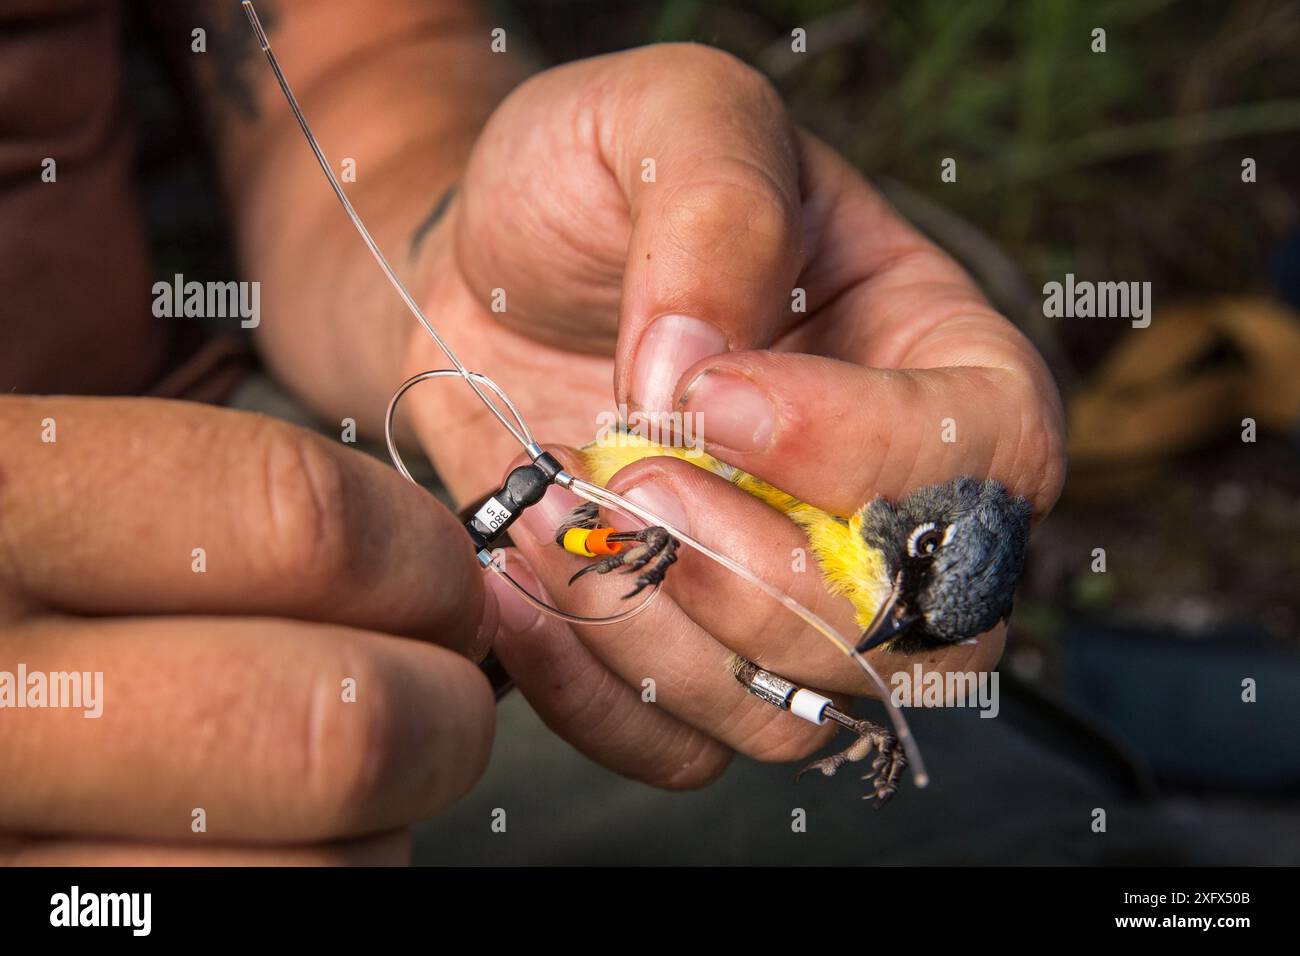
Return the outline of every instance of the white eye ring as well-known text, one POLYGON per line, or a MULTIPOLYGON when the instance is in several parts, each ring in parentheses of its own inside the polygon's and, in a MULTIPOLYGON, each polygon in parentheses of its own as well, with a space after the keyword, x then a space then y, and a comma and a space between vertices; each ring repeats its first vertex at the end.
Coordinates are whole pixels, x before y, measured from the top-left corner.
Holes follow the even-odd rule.
POLYGON ((921 538, 926 534, 936 529, 936 523, 931 521, 917 525, 910 534, 907 543, 907 547, 909 555, 914 557, 919 556, 918 551, 918 544, 921 538))
POLYGON ((925 536, 936 531, 938 527, 936 522, 931 521, 920 524, 910 533, 907 544, 908 554, 913 557, 931 556, 948 543, 954 533, 954 524, 949 524, 945 527, 941 540, 922 555, 919 550, 921 541, 925 536))

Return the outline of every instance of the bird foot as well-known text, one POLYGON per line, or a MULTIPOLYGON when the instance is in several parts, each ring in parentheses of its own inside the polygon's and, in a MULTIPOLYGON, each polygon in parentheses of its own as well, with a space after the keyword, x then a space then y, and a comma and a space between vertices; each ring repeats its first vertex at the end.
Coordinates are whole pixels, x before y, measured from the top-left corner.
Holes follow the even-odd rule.
MULTIPOLYGON (((655 526, 642 529, 636 532, 608 532, 602 537, 603 546, 611 552, 581 569, 569 579, 570 585, 588 573, 606 574, 621 568, 624 573, 640 573, 635 580, 633 589, 623 596, 625 600, 634 597, 647 587, 661 585, 669 567, 676 562, 678 542, 663 528, 655 526)), ((564 547, 567 533, 575 529, 600 531, 598 509, 594 504, 586 503, 572 510, 556 531, 556 543, 564 547)))
POLYGON ((873 793, 865 795, 862 799, 874 799, 874 809, 880 809, 896 793, 898 780, 907 764, 905 752, 898 740, 885 727, 870 721, 858 720, 853 722, 852 730, 858 734, 858 739, 842 751, 809 763, 796 774, 796 781, 808 772, 816 770, 827 776, 833 776, 844 764, 862 761, 874 750, 877 754, 871 765, 872 771, 861 779, 872 781, 873 793))

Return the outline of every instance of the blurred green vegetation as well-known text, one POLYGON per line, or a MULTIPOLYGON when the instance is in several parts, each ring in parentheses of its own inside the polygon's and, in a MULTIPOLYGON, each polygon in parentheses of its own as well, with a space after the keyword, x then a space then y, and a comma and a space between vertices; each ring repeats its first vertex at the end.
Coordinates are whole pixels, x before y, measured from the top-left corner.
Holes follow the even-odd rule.
POLYGON ((1300 5, 1293 0, 1225 2, 1158 0, 914 0, 904 3, 810 0, 616 2, 611 1, 498 2, 553 62, 654 42, 698 41, 726 49, 768 73, 798 121, 826 139, 881 185, 901 209, 964 260, 1007 314, 1025 324, 1064 377, 1089 364, 1111 343, 1093 330, 1065 343, 1046 342, 1033 314, 1042 299, 1027 294, 1064 272, 1152 282, 1159 301, 1206 292, 1232 293, 1264 286, 1269 249, 1296 223, 1300 178, 1300 5), (1241 161, 1248 155, 1258 161, 1259 182, 1241 183, 1241 161), (946 156, 957 159, 957 183, 940 182, 940 164, 946 156), (808 53, 792 55, 789 40, 795 27, 806 30, 808 53), (1105 29, 1105 53, 1093 52, 1093 29, 1105 29), (1007 280, 1008 262, 1020 275, 1007 280))

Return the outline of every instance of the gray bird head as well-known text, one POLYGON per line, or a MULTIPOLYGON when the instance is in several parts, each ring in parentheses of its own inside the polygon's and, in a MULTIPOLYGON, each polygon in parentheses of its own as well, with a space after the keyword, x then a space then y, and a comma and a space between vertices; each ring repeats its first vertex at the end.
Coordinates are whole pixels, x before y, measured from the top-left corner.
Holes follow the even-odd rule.
POLYGON ((1015 589, 1023 568, 1032 506, 1024 497, 1011 497, 1001 483, 962 478, 917 489, 893 503, 877 497, 863 511, 862 534, 867 544, 882 551, 893 587, 875 621, 864 635, 859 650, 883 644, 903 653, 957 643, 987 631, 1010 614, 1015 589))

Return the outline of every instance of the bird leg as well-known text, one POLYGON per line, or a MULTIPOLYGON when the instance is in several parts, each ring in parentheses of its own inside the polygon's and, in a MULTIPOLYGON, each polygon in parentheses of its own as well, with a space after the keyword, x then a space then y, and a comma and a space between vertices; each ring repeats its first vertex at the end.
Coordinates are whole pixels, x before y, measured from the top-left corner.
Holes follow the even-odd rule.
POLYGON ((729 665, 734 677, 751 694, 771 704, 817 724, 832 720, 857 734, 857 738, 850 746, 839 752, 808 764, 796 774, 796 781, 811 770, 819 770, 824 776, 833 776, 843 764, 861 761, 875 749, 877 756, 872 765, 872 772, 862 778, 872 780, 874 793, 863 797, 868 800, 874 797, 876 810, 883 805, 896 793, 898 780, 906 766, 905 751, 897 739, 884 727, 871 721, 856 719, 837 709, 829 698, 760 667, 752 661, 735 655, 729 665))
MULTIPOLYGON (((618 549, 614 553, 610 553, 579 570, 568 580, 570 585, 588 573, 606 574, 621 568, 626 573, 642 572, 636 577, 634 589, 622 596, 624 600, 634 597, 647 587, 661 584, 669 567, 677 561, 677 543, 664 528, 653 526, 634 532, 611 532, 603 539, 618 549)), ((598 509, 593 503, 585 503, 572 510, 556 531, 556 543, 563 546, 567 532, 574 529, 596 530, 599 522, 598 509)))
POLYGON ((872 721, 855 719, 827 707, 827 715, 858 735, 857 739, 845 749, 829 756, 809 763, 796 774, 796 781, 810 771, 817 770, 826 776, 833 776, 843 765, 864 760, 874 749, 878 755, 872 763, 872 771, 861 778, 872 782, 874 792, 862 798, 875 800, 874 809, 882 807, 896 793, 898 780, 907 764, 905 752, 896 737, 883 726, 872 721))

